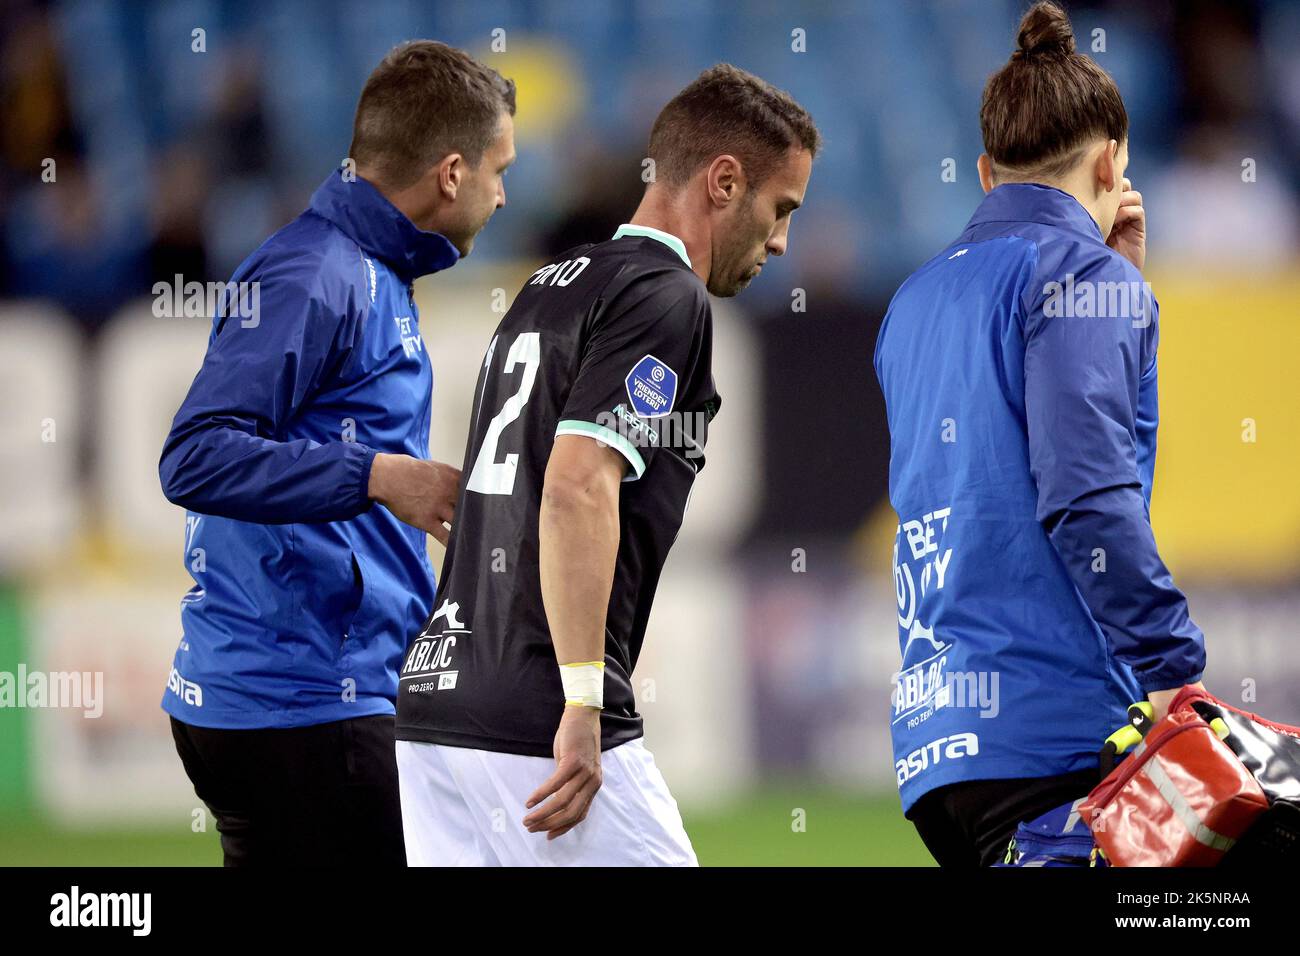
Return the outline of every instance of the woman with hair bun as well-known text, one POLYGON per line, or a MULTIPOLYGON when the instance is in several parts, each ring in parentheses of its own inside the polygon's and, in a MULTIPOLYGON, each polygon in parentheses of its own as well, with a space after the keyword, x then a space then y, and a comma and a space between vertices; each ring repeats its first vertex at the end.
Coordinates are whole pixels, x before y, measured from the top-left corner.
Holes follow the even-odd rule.
POLYGON ((1018 824, 1074 802, 1097 784, 1100 742, 1125 721, 1128 704, 1147 698, 1160 718, 1177 690, 1200 681, 1205 662, 1204 641, 1156 548, 1149 516, 1157 425, 1156 362, 1158 307, 1143 279, 1146 214, 1127 178, 1129 118, 1113 78, 1076 48, 1070 23, 1060 7, 1042 1, 1025 13, 1010 60, 989 78, 982 97, 979 176, 986 195, 959 239, 911 275, 892 300, 876 346, 874 364, 886 400, 891 438, 890 499, 900 519, 894 562, 902 659, 893 694, 892 728, 897 776, 904 811, 940 865, 987 866, 1001 859, 1018 824))

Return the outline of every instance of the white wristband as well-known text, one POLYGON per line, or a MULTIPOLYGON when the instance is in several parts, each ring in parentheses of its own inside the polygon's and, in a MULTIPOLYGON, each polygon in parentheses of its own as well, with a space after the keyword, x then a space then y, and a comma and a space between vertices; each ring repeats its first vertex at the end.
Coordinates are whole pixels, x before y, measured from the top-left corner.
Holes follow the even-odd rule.
POLYGON ((577 662, 559 665, 566 706, 584 706, 603 709, 604 669, 604 662, 577 662))

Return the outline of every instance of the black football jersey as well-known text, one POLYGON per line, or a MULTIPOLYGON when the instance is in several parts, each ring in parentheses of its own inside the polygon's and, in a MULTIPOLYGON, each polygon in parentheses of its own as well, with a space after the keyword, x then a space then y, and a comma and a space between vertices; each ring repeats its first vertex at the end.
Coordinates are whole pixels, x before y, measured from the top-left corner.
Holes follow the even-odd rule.
POLYGON ((690 269, 679 241, 668 235, 625 225, 611 241, 574 248, 540 269, 526 282, 489 343, 479 376, 457 507, 432 614, 408 650, 398 683, 397 738, 537 756, 550 756, 565 699, 542 599, 539 571, 539 511, 546 466, 557 435, 584 435, 617 449, 628 461, 620 496, 620 539, 606 622, 602 745, 605 750, 643 734, 631 680, 662 568, 683 519, 696 475, 703 468, 708 425, 721 404, 711 376, 711 311, 704 283, 690 269))

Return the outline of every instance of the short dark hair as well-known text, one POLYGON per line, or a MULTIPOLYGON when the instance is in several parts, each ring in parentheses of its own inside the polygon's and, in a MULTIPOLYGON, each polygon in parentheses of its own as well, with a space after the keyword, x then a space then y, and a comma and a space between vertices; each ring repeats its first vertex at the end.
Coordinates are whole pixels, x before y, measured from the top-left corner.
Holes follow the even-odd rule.
POLYGON ((731 154, 738 158, 752 187, 761 184, 774 170, 792 147, 802 147, 815 156, 821 144, 820 135, 808 112, 787 93, 744 70, 724 62, 706 70, 663 107, 652 128, 648 149, 649 157, 655 162, 655 178, 679 186, 718 155, 731 154))
POLYGON ((983 93, 980 117, 985 150, 995 166, 1008 168, 1018 175, 1060 176, 1074 163, 1076 151, 1089 139, 1100 136, 1122 142, 1128 136, 1128 118, 1119 90, 1110 75, 1089 57, 1076 52, 1072 28, 1064 11, 1052 2, 1038 2, 1024 16, 1018 29, 1018 47, 1007 64, 989 78, 983 93))
POLYGON ((394 47, 368 77, 357 106, 349 155, 358 165, 371 167, 385 184, 399 189, 414 182, 430 167, 452 152, 460 152, 473 167, 477 165, 497 134, 501 113, 515 114, 515 84, 461 50, 433 40, 413 40, 394 47))

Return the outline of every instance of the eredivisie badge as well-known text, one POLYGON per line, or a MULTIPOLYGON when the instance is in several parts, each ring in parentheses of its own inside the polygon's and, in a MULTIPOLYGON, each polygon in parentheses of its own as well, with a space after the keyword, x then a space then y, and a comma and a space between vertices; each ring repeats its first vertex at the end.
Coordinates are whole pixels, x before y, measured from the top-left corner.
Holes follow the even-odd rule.
POLYGON ((641 417, 650 418, 663 417, 671 412, 675 399, 678 380, 677 374, 667 365, 652 355, 648 354, 632 368, 625 380, 626 388, 633 411, 641 417))

